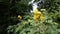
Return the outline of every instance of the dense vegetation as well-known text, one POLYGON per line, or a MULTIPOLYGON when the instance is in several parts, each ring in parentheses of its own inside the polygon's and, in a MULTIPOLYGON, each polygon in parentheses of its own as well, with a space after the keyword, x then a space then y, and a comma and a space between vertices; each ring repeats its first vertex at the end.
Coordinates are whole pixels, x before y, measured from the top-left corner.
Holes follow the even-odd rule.
MULTIPOLYGON (((34 20, 34 13, 30 13, 30 10, 32 10, 32 5, 31 4, 30 5, 28 4, 31 0, 0 0, 0 34, 5 34, 6 33, 6 34, 60 34, 60 0, 44 0, 44 3, 42 2, 38 4, 41 4, 41 6, 39 5, 38 11, 40 11, 43 15, 44 18, 42 21, 41 18, 40 19, 39 18, 35 20, 34 20)), ((37 0, 35 0, 35 3, 37 0)), ((38 1, 39 1, 39 0, 38 1)), ((41 16, 40 16, 41 17, 41 16)))

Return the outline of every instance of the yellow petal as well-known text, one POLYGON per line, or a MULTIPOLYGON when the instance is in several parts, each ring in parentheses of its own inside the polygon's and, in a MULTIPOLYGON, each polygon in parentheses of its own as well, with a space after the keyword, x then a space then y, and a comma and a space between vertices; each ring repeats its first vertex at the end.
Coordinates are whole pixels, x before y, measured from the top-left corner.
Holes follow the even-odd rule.
POLYGON ((18 19, 22 19, 22 16, 18 15, 18 19))
POLYGON ((37 20, 38 19, 40 15, 35 14, 34 16, 34 20, 37 20))
POLYGON ((43 20, 44 18, 44 16, 42 14, 40 17, 40 20, 43 20))
POLYGON ((37 16, 35 14, 34 16, 34 20, 37 20, 37 16))

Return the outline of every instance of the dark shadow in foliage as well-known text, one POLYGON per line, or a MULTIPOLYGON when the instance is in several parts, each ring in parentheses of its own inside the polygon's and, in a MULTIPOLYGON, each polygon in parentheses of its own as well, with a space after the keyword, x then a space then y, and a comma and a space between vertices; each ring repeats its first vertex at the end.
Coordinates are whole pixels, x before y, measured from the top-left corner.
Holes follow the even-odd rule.
MULTIPOLYGON (((19 12, 21 12, 19 11, 18 13, 16 12, 18 10, 19 7, 17 8, 15 4, 16 4, 16 2, 20 1, 20 0, 8 0, 8 1, 7 0, 5 1, 5 0, 2 0, 2 2, 0 2, 0 34, 7 34, 7 28, 9 25, 16 25, 19 22, 17 18, 18 15, 20 15, 20 13, 19 12), (12 17, 12 18, 11 18, 12 17)), ((30 7, 24 4, 21 5, 19 5, 22 6, 22 9, 21 10, 26 11, 27 10, 27 11, 30 11, 30 9, 29 8, 31 8, 31 6, 30 7), (25 5, 26 6, 25 9, 25 10, 23 5, 25 5), (24 10, 23 9, 24 9, 24 10)), ((24 15, 24 13, 21 13, 22 14, 24 15)), ((25 12, 26 13, 26 12, 25 12)), ((29 13, 29 12, 28 13, 29 13)))
MULTIPOLYGON (((6 28, 10 25, 15 25, 19 22, 17 18, 11 19, 10 17, 16 16, 14 17, 18 16, 17 15, 15 11, 16 11, 16 9, 12 9, 12 11, 10 11, 10 3, 6 2, 0 2, 0 34, 7 34, 7 29, 6 28), (15 12, 15 13, 14 14, 14 12, 15 12)), ((12 6, 12 5, 11 4, 11 6, 12 6)))

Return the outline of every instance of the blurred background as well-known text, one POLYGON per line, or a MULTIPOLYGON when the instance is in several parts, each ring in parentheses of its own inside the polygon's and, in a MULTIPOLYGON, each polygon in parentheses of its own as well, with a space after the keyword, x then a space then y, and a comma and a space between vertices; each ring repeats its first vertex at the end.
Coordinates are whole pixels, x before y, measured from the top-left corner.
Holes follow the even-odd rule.
MULTIPOLYGON (((60 0, 0 0, 0 34, 60 34, 60 0), (35 9, 39 9, 37 10, 42 13, 44 18, 45 19, 40 18, 39 20, 39 18, 36 20, 34 20, 34 16, 33 9, 34 7, 32 6, 38 7, 35 9), (32 12, 31 13, 31 11, 32 11, 32 12), (42 19, 42 20, 41 21, 41 19, 42 19)), ((41 17, 41 16, 40 15, 40 17, 41 17)))

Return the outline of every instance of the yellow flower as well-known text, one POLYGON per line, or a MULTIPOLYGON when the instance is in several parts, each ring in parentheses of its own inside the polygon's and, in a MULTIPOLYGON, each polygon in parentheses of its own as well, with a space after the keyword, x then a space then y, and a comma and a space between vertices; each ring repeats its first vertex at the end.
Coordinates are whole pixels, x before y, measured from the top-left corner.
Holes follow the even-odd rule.
POLYGON ((43 20, 43 16, 41 12, 39 11, 37 10, 39 9, 35 9, 34 11, 33 9, 34 16, 34 20, 38 20, 36 19, 40 18, 40 20, 43 20))
POLYGON ((22 18, 22 16, 18 15, 18 19, 21 20, 22 18))
POLYGON ((40 20, 43 20, 44 18, 44 17, 41 13, 40 20))
POLYGON ((42 13, 37 10, 39 9, 35 9, 33 12, 35 13, 33 14, 40 14, 42 13))
POLYGON ((34 20, 38 20, 36 19, 40 16, 38 15, 34 15, 34 20))

